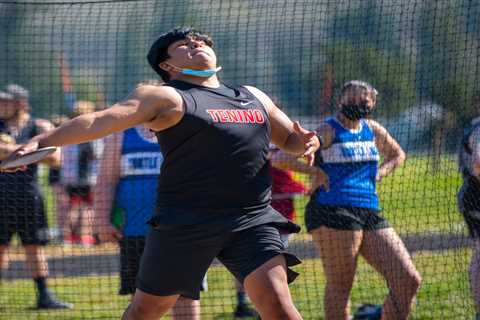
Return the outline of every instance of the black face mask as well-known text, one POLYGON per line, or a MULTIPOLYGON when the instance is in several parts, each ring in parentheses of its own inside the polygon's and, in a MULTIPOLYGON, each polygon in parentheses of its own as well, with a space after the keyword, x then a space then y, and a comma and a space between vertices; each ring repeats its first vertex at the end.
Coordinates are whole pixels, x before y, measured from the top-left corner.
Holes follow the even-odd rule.
POLYGON ((371 113, 371 108, 369 108, 366 104, 363 104, 359 105, 341 105, 341 111, 344 116, 350 120, 355 121, 355 120, 359 120, 366 117, 367 116, 371 113))

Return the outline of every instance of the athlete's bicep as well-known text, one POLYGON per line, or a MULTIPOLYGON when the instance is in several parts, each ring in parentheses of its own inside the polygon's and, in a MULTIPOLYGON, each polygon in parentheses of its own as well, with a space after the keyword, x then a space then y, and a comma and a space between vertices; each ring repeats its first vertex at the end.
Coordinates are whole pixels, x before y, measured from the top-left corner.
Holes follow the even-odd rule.
POLYGON ((123 131, 124 130, 150 121, 155 117, 162 107, 168 104, 168 98, 163 97, 161 90, 153 90, 149 88, 140 87, 133 91, 127 98, 111 107, 100 112, 96 113, 96 120, 101 124, 109 126, 113 132, 123 131))
POLYGON ((124 100, 107 109, 93 113, 85 114, 68 121, 58 128, 43 136, 39 143, 43 146, 61 146, 67 144, 76 144, 94 140, 106 136, 115 132, 119 132, 138 125, 149 122, 164 110, 169 110, 175 102, 170 91, 166 90, 162 87, 143 86, 138 88, 124 100))

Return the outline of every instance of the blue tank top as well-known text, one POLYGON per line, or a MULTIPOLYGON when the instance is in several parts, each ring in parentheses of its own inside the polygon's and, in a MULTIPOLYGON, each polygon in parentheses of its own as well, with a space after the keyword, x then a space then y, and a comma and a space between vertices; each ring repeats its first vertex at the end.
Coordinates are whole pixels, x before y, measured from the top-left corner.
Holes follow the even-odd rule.
POLYGON ((358 207, 379 210, 378 197, 376 193, 376 183, 377 167, 379 159, 379 154, 376 146, 374 133, 368 125, 365 120, 361 120, 360 127, 358 130, 350 130, 344 127, 334 118, 328 118, 326 121, 333 129, 335 133, 335 138, 330 148, 321 151, 323 162, 318 166, 328 174, 330 183, 330 189, 328 193, 321 187, 316 193, 316 200, 318 204, 358 207))
POLYGON ((154 134, 148 132, 143 128, 136 127, 126 130, 123 135, 123 140, 121 154, 121 174, 119 182, 117 186, 115 204, 123 211, 124 217, 124 221, 123 232, 125 236, 140 236, 145 235, 148 229, 147 222, 155 212, 156 192, 160 170, 163 158, 154 134))

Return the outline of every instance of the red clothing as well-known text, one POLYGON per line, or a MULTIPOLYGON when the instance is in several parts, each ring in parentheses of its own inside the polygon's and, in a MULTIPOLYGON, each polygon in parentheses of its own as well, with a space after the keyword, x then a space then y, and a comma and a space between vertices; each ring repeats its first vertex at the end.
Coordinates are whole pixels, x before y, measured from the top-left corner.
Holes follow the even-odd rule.
POLYGON ((271 166, 272 184, 272 199, 271 206, 275 209, 288 219, 293 220, 295 217, 294 201, 293 200, 295 194, 301 193, 305 193, 307 190, 303 184, 294 180, 292 172, 288 170, 279 169, 271 166))

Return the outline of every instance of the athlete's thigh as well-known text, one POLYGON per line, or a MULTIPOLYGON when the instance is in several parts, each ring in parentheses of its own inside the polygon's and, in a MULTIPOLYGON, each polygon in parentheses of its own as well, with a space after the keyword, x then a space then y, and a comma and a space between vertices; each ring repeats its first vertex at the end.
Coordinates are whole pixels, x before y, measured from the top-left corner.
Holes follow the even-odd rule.
POLYGON ((218 256, 218 258, 237 279, 243 283, 244 279, 258 268, 273 258, 279 255, 284 255, 286 261, 288 281, 293 281, 298 274, 287 268, 300 263, 297 257, 286 252, 278 229, 272 225, 266 224, 256 226, 237 232, 233 232, 227 244, 222 249, 218 256))
POLYGON ((365 259, 378 271, 388 279, 408 273, 415 273, 416 270, 412 260, 402 240, 398 235, 393 228, 386 228, 377 230, 367 231, 364 234, 364 238, 360 252, 365 259))
POLYGON ((359 230, 342 230, 334 229, 323 226, 311 231, 313 240, 320 253, 321 260, 326 276, 330 279, 340 279, 349 274, 349 279, 352 277, 356 269, 357 263, 357 259, 363 237, 363 231, 359 230))
POLYGON ((204 276, 213 259, 219 252, 224 240, 224 232, 214 232, 204 226, 189 226, 160 229, 152 229, 147 235, 145 247, 141 260, 136 283, 137 287, 147 294, 166 296, 179 294, 190 299, 198 299, 204 276))

